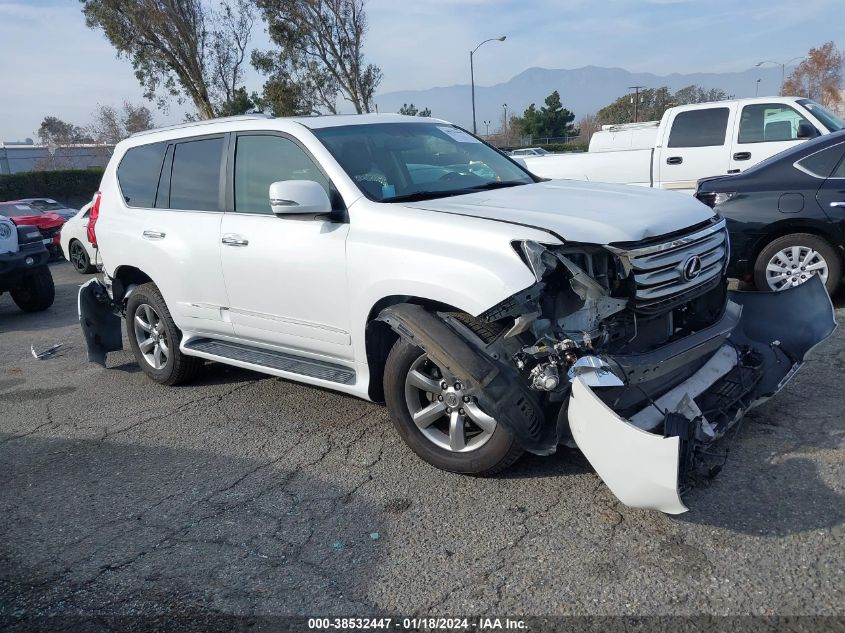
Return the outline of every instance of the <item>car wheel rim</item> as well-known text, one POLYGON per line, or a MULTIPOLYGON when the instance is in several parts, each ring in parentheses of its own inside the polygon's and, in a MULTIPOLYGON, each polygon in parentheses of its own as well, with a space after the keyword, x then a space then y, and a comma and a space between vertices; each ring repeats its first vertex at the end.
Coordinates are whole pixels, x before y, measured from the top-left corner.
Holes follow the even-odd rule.
POLYGON ((793 246, 782 249, 773 255, 766 266, 766 280, 770 290, 779 291, 802 284, 815 275, 820 275, 822 282, 826 283, 828 278, 828 265, 825 259, 818 251, 806 246, 793 246))
POLYGON ((78 271, 84 271, 87 267, 87 263, 85 260, 85 254, 81 245, 77 244, 73 244, 70 249, 70 254, 71 262, 78 271))
POLYGON ((496 420, 481 409, 472 390, 431 360, 424 352, 411 365, 405 380, 405 398, 411 418, 423 436, 438 447, 448 451, 465 453, 477 450, 489 441, 497 426, 496 420))
POLYGON ((158 370, 166 366, 169 356, 169 343, 163 321, 153 307, 147 304, 141 304, 136 308, 133 319, 134 334, 141 354, 147 364, 154 369, 158 370))

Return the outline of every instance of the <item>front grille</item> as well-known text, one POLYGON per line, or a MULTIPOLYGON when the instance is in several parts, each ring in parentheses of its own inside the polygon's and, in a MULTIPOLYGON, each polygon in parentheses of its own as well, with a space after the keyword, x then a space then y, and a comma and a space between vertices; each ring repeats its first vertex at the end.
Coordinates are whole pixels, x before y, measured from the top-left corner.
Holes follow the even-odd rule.
POLYGON ((688 300, 717 284, 725 268, 729 252, 729 244, 724 219, 710 226, 687 235, 671 239, 666 242, 637 247, 616 248, 612 249, 622 260, 627 270, 632 274, 635 285, 634 308, 642 311, 655 312, 688 300), (689 280, 683 271, 695 256, 699 258, 700 266, 696 275, 689 280))

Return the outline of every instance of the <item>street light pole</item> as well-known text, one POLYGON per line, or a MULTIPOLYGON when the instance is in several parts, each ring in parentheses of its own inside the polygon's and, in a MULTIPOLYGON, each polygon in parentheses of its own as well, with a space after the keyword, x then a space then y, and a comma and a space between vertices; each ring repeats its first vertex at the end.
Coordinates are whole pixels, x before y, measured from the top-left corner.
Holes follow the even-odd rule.
POLYGON ((474 53, 484 44, 491 41, 497 41, 504 42, 507 36, 502 36, 497 38, 490 38, 481 42, 470 53, 471 83, 472 114, 473 124, 473 134, 477 134, 476 123, 475 95, 474 80, 474 53))
POLYGON ((758 62, 754 67, 760 67, 765 64, 773 64, 777 66, 781 66, 782 72, 782 77, 780 91, 782 95, 785 82, 785 67, 796 61, 803 60, 807 58, 804 56, 798 56, 786 62, 781 63, 779 62, 768 60, 758 62))
POLYGON ((759 87, 761 80, 759 77, 756 81, 755 92, 755 96, 756 98, 759 94, 759 87))
POLYGON ((486 128, 486 132, 485 136, 489 137, 489 129, 490 121, 488 120, 484 120, 483 123, 484 124, 486 128))

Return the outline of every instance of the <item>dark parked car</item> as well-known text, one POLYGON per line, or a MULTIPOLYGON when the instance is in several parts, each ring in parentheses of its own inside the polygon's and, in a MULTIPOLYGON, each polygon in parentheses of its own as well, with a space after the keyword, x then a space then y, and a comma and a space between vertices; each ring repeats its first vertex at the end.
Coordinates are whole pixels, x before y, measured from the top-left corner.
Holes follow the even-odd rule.
POLYGON ((821 275, 829 292, 834 291, 841 281, 845 240, 845 130, 803 143, 774 156, 737 175, 708 178, 699 181, 696 196, 726 218, 731 244, 729 275, 753 284, 760 290, 779 290, 801 284, 815 274, 821 275))

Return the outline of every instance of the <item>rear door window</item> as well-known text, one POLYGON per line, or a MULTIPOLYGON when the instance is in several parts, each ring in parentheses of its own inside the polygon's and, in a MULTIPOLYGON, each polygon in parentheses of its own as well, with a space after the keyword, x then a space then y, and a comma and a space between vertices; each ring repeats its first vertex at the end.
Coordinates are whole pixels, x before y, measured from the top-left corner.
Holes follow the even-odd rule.
POLYGON ((785 104, 753 104, 742 107, 738 137, 738 143, 744 144, 766 142, 773 142, 798 140, 798 127, 802 122, 811 125, 808 120, 793 108, 785 104))
POLYGON ((126 204, 131 207, 151 208, 153 205, 167 143, 156 143, 130 148, 123 157, 117 170, 117 177, 120 189, 126 204))
POLYGON ((220 175, 224 141, 223 137, 178 142, 174 148, 170 178, 169 209, 185 210, 216 211, 220 210, 220 175))
POLYGON ((845 173, 840 174, 843 170, 843 164, 834 173, 834 169, 843 158, 843 152, 845 152, 845 143, 841 143, 814 153, 796 162, 796 166, 803 171, 818 178, 824 179, 830 176, 837 177, 845 176, 845 173))
POLYGON ((731 109, 725 107, 713 108, 692 110, 679 113, 673 121, 668 143, 669 148, 720 146, 725 144, 728 121, 731 109))

